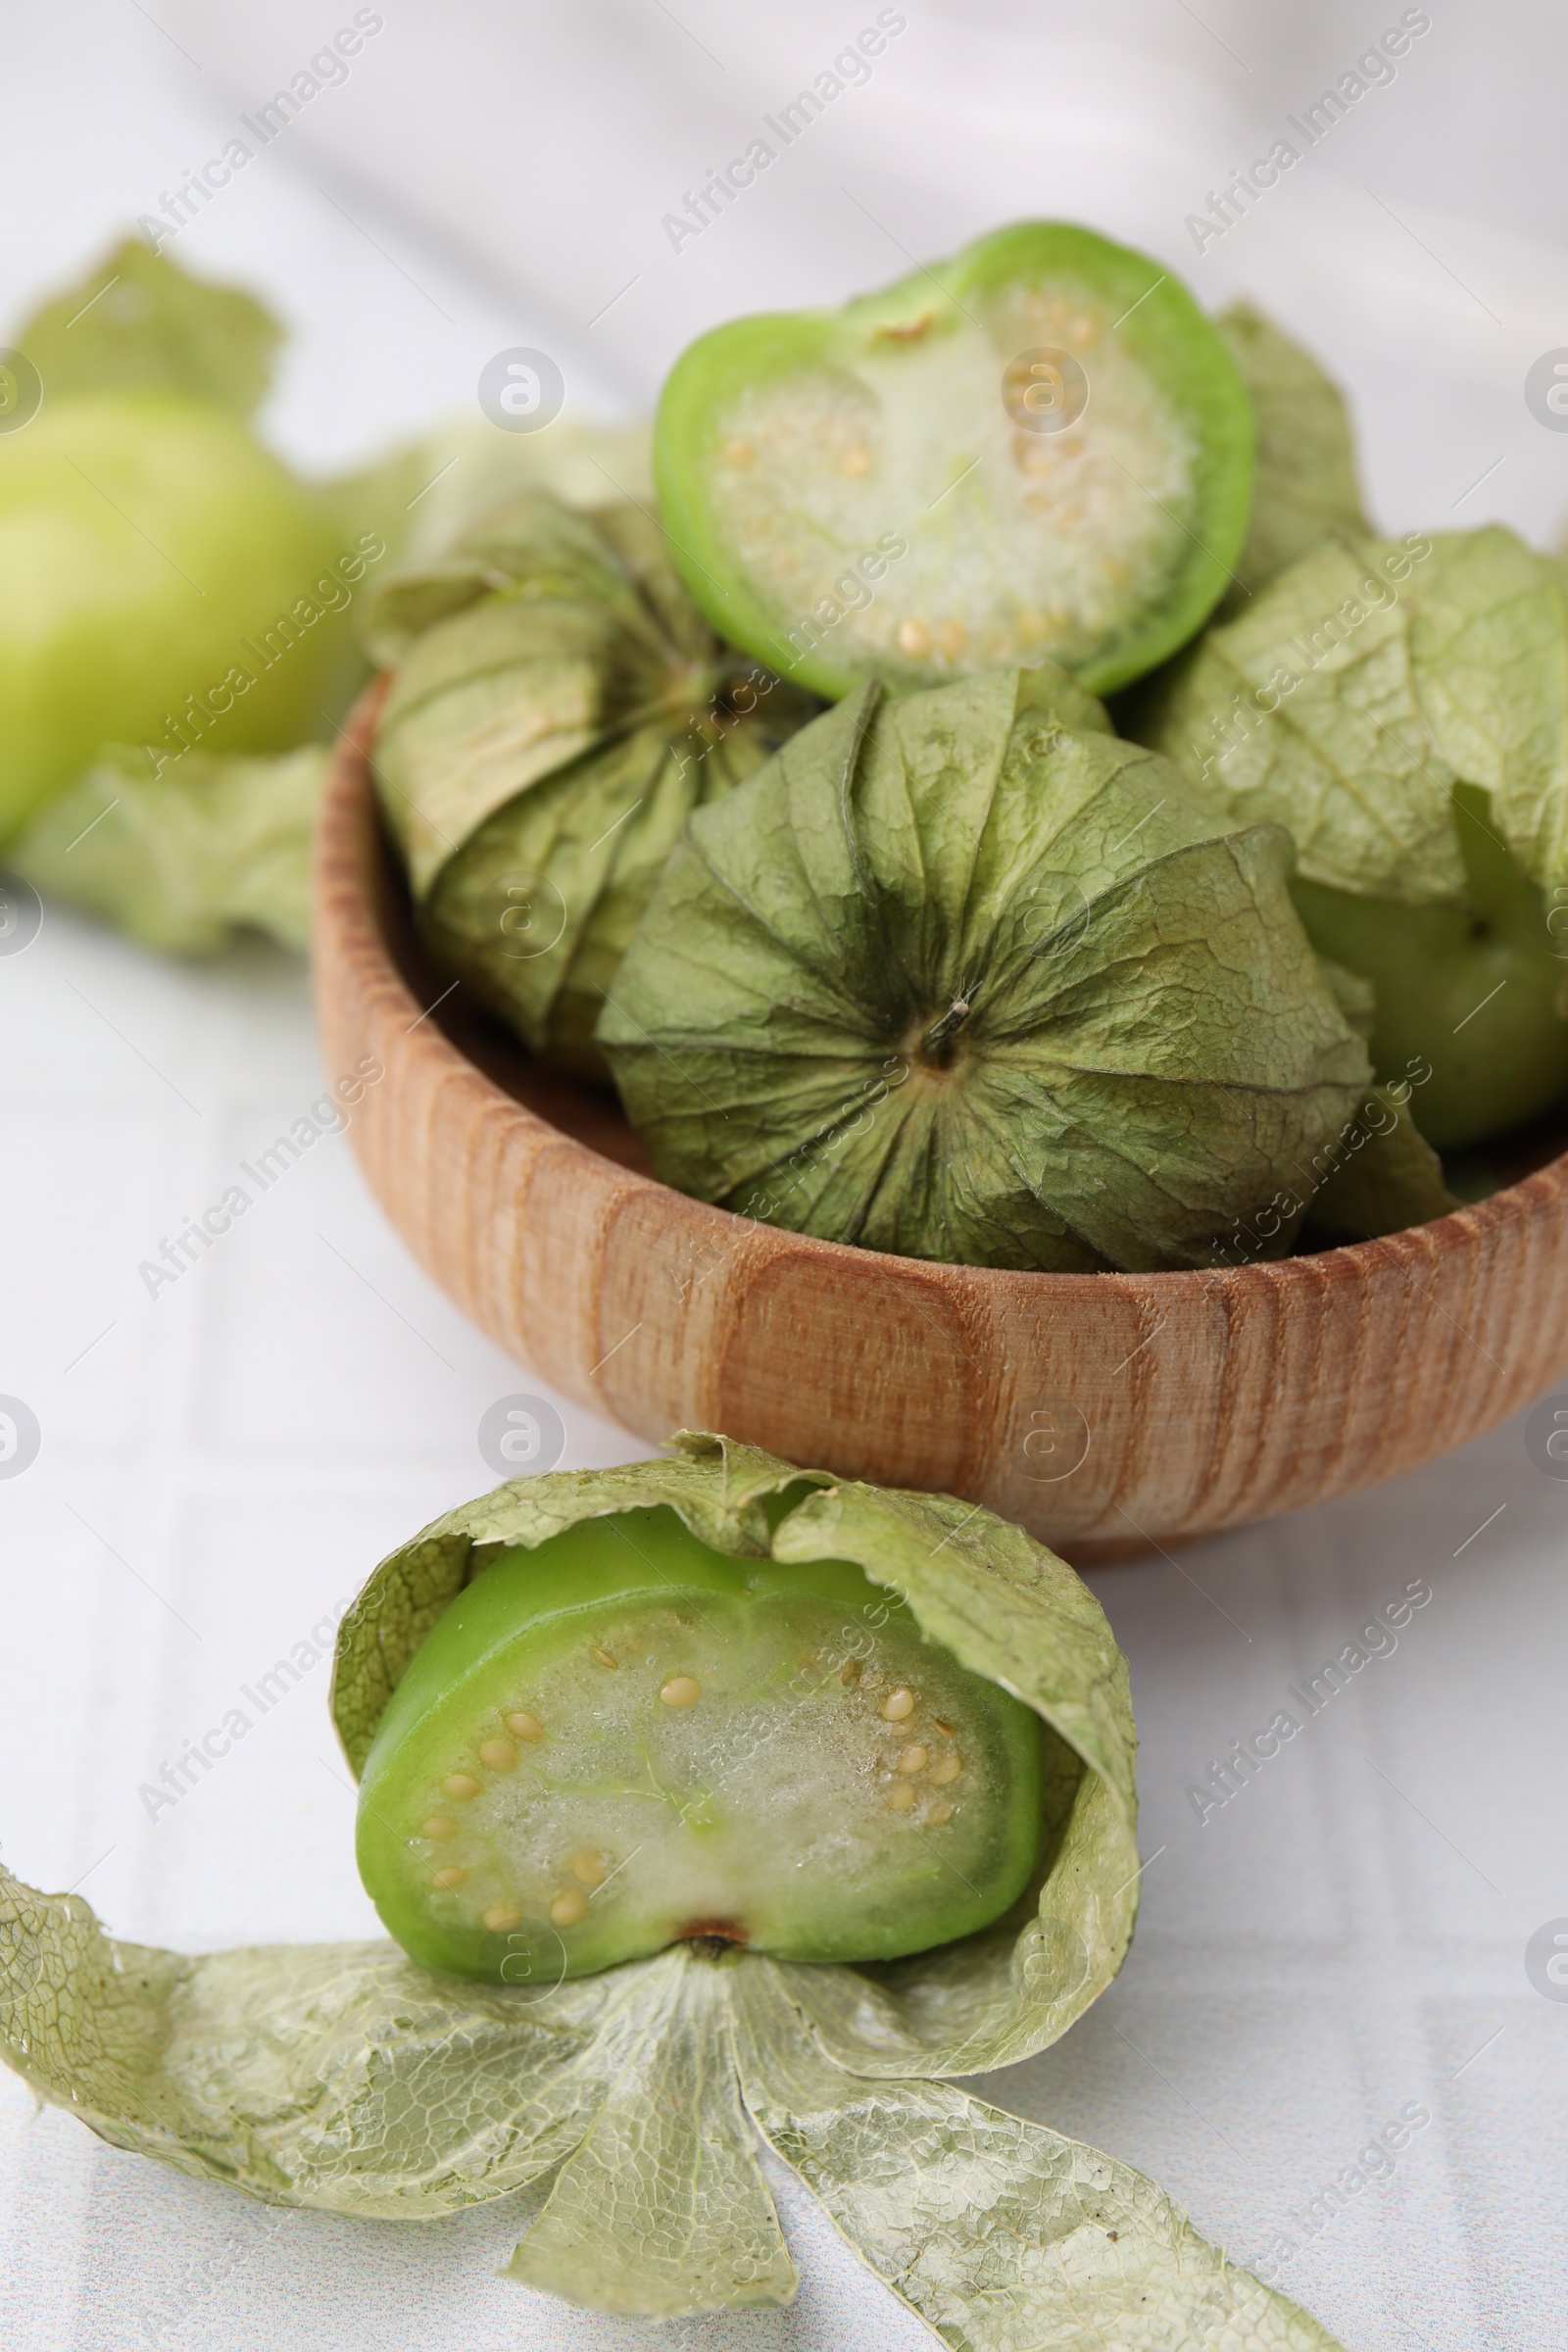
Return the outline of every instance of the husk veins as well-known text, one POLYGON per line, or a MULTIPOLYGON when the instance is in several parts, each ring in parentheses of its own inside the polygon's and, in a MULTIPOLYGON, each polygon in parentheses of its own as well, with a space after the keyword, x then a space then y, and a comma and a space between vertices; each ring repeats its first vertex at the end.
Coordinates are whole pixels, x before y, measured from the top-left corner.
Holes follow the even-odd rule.
POLYGON ((694 817, 638 930, 598 1033, 658 1175, 696 1197, 797 1230, 911 1256, 1065 1271, 1206 1264, 1217 1235, 1282 1191, 1354 1110, 1371 1076, 1364 1050, 1337 1008, 1289 900, 1290 839, 1281 826, 1241 829, 1196 810, 1177 771, 1123 742, 1055 725, 1029 671, 997 674, 889 701, 873 683, 819 718, 730 800, 694 817))
POLYGON ((1111 1979, 1125 1951, 1136 1906, 1132 1723, 1124 1665, 1098 1605, 1070 1570, 1020 1531, 956 1500, 841 1483, 725 1440, 683 1432, 664 1461, 519 1480, 440 1520, 379 1566, 343 1623, 331 1704, 352 1763, 362 1760, 386 1699, 441 1611, 499 1545, 533 1545, 581 1519, 664 1501, 705 1541, 733 1555, 851 1559, 906 1598, 927 1635, 1038 1708, 1053 1737, 1045 1840, 1037 1883, 1006 1922, 944 1950, 877 1968, 790 1966, 699 1943, 571 1983, 500 1988, 429 1975, 388 1943, 256 1947, 193 1958, 111 1940, 78 1895, 44 1896, 0 1871, 0 2048, 19 2074, 112 2143, 283 2203, 381 2219, 431 2219, 555 2179, 509 2270, 515 2278, 611 2311, 664 2317, 788 2301, 797 2280, 757 2155, 759 2132, 803 2176, 860 2257, 954 2347, 1275 2347, 1333 2352, 1316 2324, 1224 2261, 1152 2184, 1124 2166, 973 2098, 944 2078, 1007 2063, 1054 2040, 1111 1979))
POLYGON ((406 861, 422 936, 431 957, 545 1057, 603 1078, 592 1033, 625 946, 689 811, 729 792, 804 721, 815 705, 713 637, 672 570, 658 524, 630 501, 579 514, 544 490, 505 500, 441 559, 386 580, 372 606, 367 637, 377 659, 397 665, 374 750, 383 807, 406 861))

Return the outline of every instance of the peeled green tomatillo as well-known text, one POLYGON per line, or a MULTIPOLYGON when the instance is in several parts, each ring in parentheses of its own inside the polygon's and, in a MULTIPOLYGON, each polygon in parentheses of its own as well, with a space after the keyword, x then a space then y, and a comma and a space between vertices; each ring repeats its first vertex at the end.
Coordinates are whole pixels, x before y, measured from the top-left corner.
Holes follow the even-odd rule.
POLYGON ((1178 282, 1147 258, 1075 225, 1030 222, 1007 228, 844 309, 750 317, 710 331, 679 359, 662 391, 654 459, 663 519, 690 589, 717 629, 784 673, 835 698, 871 675, 896 687, 936 685, 969 673, 1054 661, 1098 695, 1139 676, 1188 639, 1225 589, 1247 526, 1254 446, 1251 402, 1226 343, 1178 282))
POLYGON ((361 1873, 388 1929, 414 1956, 434 1969, 520 1984, 585 1975, 691 1938, 713 1937, 798 1961, 883 1960, 950 1941, 998 1918, 1028 1883, 1041 1838, 1042 1739, 1033 1711, 922 1638, 909 1607, 848 1562, 728 1558, 705 1544, 666 1507, 585 1520, 530 1549, 504 1548, 447 1609, 418 1650, 382 1717, 363 1772, 358 1845, 361 1873))
POLYGON ((344 657, 333 631, 305 626, 295 610, 338 550, 318 507, 234 415, 212 402, 154 390, 47 395, 40 413, 26 427, 0 438, 0 838, 15 832, 32 808, 80 771, 106 741, 151 746, 154 767, 197 746, 204 752, 290 749, 317 729, 324 679, 344 657))

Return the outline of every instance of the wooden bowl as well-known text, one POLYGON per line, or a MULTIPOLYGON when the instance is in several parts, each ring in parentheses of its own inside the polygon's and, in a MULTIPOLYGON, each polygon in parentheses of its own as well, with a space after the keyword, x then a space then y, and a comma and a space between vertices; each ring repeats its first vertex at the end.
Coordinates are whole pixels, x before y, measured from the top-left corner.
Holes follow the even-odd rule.
POLYGON ((373 1054, 386 1070, 357 1107, 348 1133, 374 1193, 420 1263, 486 1334, 559 1389, 655 1442, 682 1424, 717 1429, 798 1461, 899 1486, 947 1491, 992 1507, 1086 1564, 1239 1525, 1402 1474, 1474 1438, 1543 1392, 1568 1365, 1568 1154, 1474 1206, 1386 1240, 1231 1271, 1138 1275, 1002 1272, 906 1259, 792 1235, 692 1200, 657 1182, 613 1098, 538 1067, 500 1030, 420 968, 404 887, 381 828, 367 758, 380 696, 372 686, 354 714, 325 795, 315 874, 315 989, 325 1060, 333 1075, 373 1054))

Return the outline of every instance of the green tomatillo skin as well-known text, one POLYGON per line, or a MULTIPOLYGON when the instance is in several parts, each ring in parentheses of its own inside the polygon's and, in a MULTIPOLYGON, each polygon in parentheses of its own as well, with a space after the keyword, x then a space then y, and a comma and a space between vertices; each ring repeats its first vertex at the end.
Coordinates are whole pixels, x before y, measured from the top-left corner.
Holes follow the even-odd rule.
POLYGON ((1463 908, 1359 897, 1298 878, 1292 894, 1318 953, 1373 983, 1376 1015, 1369 1046, 1379 1079, 1411 1081, 1410 1108, 1420 1129, 1437 1149, 1455 1149, 1526 1123, 1543 1113, 1568 1089, 1568 939, 1554 940, 1543 890, 1525 875, 1491 824, 1486 795, 1460 785, 1453 793, 1455 821, 1466 869, 1469 905, 1463 908))
POLYGON ((705 1936, 796 1961, 886 1960, 963 1936, 1005 1912, 1028 1882, 1040 1843, 1043 1765, 1040 1722, 1028 1707, 923 1639, 908 1607, 847 1561, 789 1564, 711 1551, 665 1507, 581 1522, 531 1549, 504 1548, 446 1611, 420 1647, 383 1715, 363 1772, 358 1846, 361 1873, 389 1932, 425 1966, 466 1976, 547 1986, 705 1936))
POLYGON ((230 412, 209 401, 151 390, 74 394, 49 401, 29 426, 0 439, 0 840, 15 833, 31 810, 79 772, 106 742, 152 746, 154 763, 198 744, 204 753, 287 750, 317 730, 324 681, 344 660, 344 647, 330 626, 275 631, 336 552, 326 520, 309 495, 230 412))
POLYGON ((655 464, 663 519, 690 589, 716 628, 786 675, 836 699, 871 675, 901 689, 1051 659, 1099 695, 1149 670, 1194 633, 1227 585, 1247 525, 1254 450, 1251 402, 1226 342, 1176 280, 1144 256, 1068 223, 1024 222, 977 241, 953 259, 842 308, 744 318, 706 334, 679 359, 664 387, 656 429, 655 464))

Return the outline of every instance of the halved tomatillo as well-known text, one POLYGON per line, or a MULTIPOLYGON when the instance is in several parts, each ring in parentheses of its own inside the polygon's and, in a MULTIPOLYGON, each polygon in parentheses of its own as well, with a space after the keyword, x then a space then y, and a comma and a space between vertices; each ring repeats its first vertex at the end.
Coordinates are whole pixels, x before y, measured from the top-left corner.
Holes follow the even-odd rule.
POLYGON ((1166 657, 1196 630, 1227 585, 1247 526, 1254 448, 1251 403, 1227 344, 1177 281, 1146 257, 1068 223, 1023 222, 977 241, 952 260, 840 309, 744 318, 706 334, 681 357, 663 387, 654 458, 662 517, 689 588, 717 630, 784 673, 834 698, 870 675, 906 687, 1052 659, 1098 694, 1126 683, 1166 657))
POLYGON ((364 1768, 357 1842, 362 1877, 391 1934, 425 1966, 467 1976, 548 1985, 706 1936, 798 1961, 883 1960, 944 1943, 991 1923, 1024 1890, 1042 1839, 1042 1732, 1033 1710, 924 1639, 908 1606, 849 1562, 731 1558, 710 1548, 665 1506, 584 1520, 531 1548, 505 1547, 450 1605, 423 1642, 382 1717, 364 1768))

